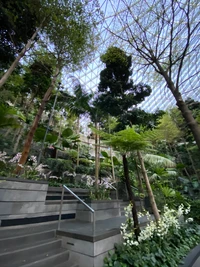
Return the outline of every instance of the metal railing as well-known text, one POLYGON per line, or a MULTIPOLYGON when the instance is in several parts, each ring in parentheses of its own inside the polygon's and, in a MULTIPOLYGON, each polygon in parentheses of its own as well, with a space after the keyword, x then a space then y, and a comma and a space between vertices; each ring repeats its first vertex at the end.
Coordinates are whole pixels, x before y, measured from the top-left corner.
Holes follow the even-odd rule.
POLYGON ((117 188, 112 185, 113 184, 107 183, 110 187, 116 191, 116 198, 118 201, 118 192, 117 188))
POLYGON ((94 209, 93 209, 80 198, 70 189, 65 185, 63 185, 62 188, 61 202, 60 206, 59 217, 58 226, 58 230, 60 230, 60 226, 62 213, 62 209, 64 197, 64 193, 65 189, 70 193, 77 199, 86 207, 90 210, 91 213, 92 211, 93 217, 93 235, 95 235, 95 213, 94 209))

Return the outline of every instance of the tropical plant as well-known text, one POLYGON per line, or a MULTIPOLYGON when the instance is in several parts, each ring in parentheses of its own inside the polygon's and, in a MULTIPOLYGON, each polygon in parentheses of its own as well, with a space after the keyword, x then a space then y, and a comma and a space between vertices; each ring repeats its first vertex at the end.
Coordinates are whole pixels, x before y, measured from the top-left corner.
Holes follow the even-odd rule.
POLYGON ((9 127, 20 127, 20 120, 23 121, 25 121, 25 118, 23 114, 17 109, 12 106, 10 106, 7 104, 0 104, 0 128, 9 127))
MULTIPOLYGON (((136 85, 133 84, 133 80, 131 79, 132 71, 132 57, 127 55, 124 51, 119 48, 115 47, 109 47, 106 52, 106 53, 101 56, 101 61, 106 65, 105 69, 101 71, 100 76, 100 82, 98 88, 99 93, 97 99, 95 100, 96 106, 100 108, 103 112, 112 116, 118 117, 120 125, 118 123, 118 128, 124 129, 126 125, 138 124, 140 120, 139 116, 134 116, 135 113, 140 112, 134 107, 139 103, 143 101, 145 97, 150 95, 151 91, 150 86, 141 83, 136 85), (139 121, 135 121, 138 117, 139 121)), ((141 111, 140 113, 146 113, 141 111)))
POLYGON ((113 135, 106 135, 104 136, 108 138, 107 139, 106 143, 108 144, 121 153, 122 157, 124 172, 124 174, 126 185, 128 192, 130 200, 133 204, 132 209, 132 213, 134 222, 134 226, 136 237, 138 237, 140 232, 136 208, 135 203, 133 189, 132 191, 129 173, 128 163, 127 156, 128 152, 135 151, 137 151, 137 153, 141 166, 141 168, 146 185, 151 204, 154 215, 157 221, 159 220, 159 214, 151 187, 149 181, 144 164, 141 152, 138 150, 142 150, 144 149, 148 146, 148 142, 139 134, 135 132, 133 128, 129 128, 127 129, 119 132, 113 135))

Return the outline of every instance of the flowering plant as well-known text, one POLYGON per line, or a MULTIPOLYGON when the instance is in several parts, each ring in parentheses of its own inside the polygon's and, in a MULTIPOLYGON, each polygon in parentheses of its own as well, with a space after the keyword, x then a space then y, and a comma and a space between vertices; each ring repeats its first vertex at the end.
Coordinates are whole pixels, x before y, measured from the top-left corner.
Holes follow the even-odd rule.
POLYGON ((115 249, 115 253, 106 258, 104 267, 110 266, 129 267, 127 266, 138 267, 174 267, 178 266, 183 258, 189 251, 192 248, 200 242, 200 234, 195 225, 190 223, 194 220, 191 217, 184 221, 184 216, 190 212, 190 206, 185 208, 182 204, 177 208, 179 210, 171 209, 166 205, 159 221, 155 222, 152 217, 148 212, 138 213, 139 221, 144 216, 146 216, 147 224, 144 228, 143 226, 137 241, 134 234, 133 223, 131 216, 131 211, 132 207, 130 204, 125 210, 126 222, 121 225, 121 233, 124 241, 122 245, 117 245, 115 249))
MULTIPOLYGON (((185 209, 182 203, 179 207, 177 211, 173 209, 169 209, 167 205, 164 206, 164 212, 158 222, 153 221, 151 215, 147 212, 142 213, 138 213, 138 218, 140 218, 144 216, 146 216, 147 220, 147 224, 145 228, 140 232, 140 237, 139 235, 138 241, 134 241, 135 237, 134 236, 134 232, 132 227, 133 223, 131 215, 132 205, 133 204, 129 204, 129 206, 125 208, 126 223, 122 223, 121 227, 121 231, 124 241, 124 245, 133 245, 138 246, 141 242, 146 240, 150 240, 156 237, 163 239, 172 232, 176 231, 176 230, 180 229, 181 225, 181 219, 182 217, 190 212, 190 206, 186 207, 185 209)), ((185 222, 186 223, 192 222, 193 220, 192 218, 188 218, 185 222)))

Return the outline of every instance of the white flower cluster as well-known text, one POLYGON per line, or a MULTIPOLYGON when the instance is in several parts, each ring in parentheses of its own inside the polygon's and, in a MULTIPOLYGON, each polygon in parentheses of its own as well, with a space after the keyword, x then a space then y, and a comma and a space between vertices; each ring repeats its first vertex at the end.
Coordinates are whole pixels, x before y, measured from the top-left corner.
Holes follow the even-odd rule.
POLYGON ((22 154, 21 153, 17 153, 13 158, 8 161, 11 163, 18 163, 20 159, 22 154))
POLYGON ((29 157, 28 161, 33 163, 33 165, 37 165, 37 157, 32 155, 31 157, 30 155, 30 159, 29 157))
MULTIPOLYGON (((131 212, 132 206, 131 204, 126 208, 125 209, 125 215, 127 218, 126 223, 122 223, 121 226, 121 233, 123 237, 125 246, 126 245, 131 245, 138 246, 141 242, 146 240, 150 240, 156 236, 162 239, 169 233, 170 229, 174 229, 172 230, 175 231, 181 227, 181 222, 180 217, 181 219, 184 215, 189 213, 190 211, 190 205, 186 208, 184 208, 184 206, 185 205, 181 204, 178 209, 179 210, 169 209, 167 205, 164 208, 164 212, 158 222, 153 221, 151 218, 150 214, 148 212, 144 213, 138 213, 138 217, 141 218, 141 217, 146 215, 147 217, 148 222, 146 227, 141 231, 137 241, 135 241, 134 229, 133 228, 132 214, 131 212)), ((193 218, 189 218, 184 222, 188 223, 193 221, 193 218)))
POLYGON ((4 163, 6 163, 6 159, 8 158, 7 155, 7 153, 5 152, 0 152, 0 161, 4 163))

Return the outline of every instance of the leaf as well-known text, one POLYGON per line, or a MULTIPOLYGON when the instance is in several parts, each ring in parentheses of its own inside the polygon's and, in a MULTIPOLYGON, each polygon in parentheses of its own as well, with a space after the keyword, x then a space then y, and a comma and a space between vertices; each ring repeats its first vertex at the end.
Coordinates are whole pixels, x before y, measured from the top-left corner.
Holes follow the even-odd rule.
POLYGON ((109 158, 109 156, 107 152, 105 151, 101 151, 102 156, 106 158, 109 158))
POLYGON ((73 135, 73 130, 71 128, 67 128, 63 130, 62 135, 62 136, 66 138, 72 135, 73 135))
POLYGON ((159 164, 157 165, 162 165, 162 167, 168 168, 166 167, 171 168, 176 167, 176 163, 171 160, 161 156, 157 155, 150 154, 146 154, 145 156, 144 154, 144 161, 149 163, 150 164, 155 164, 153 165, 159 164))

